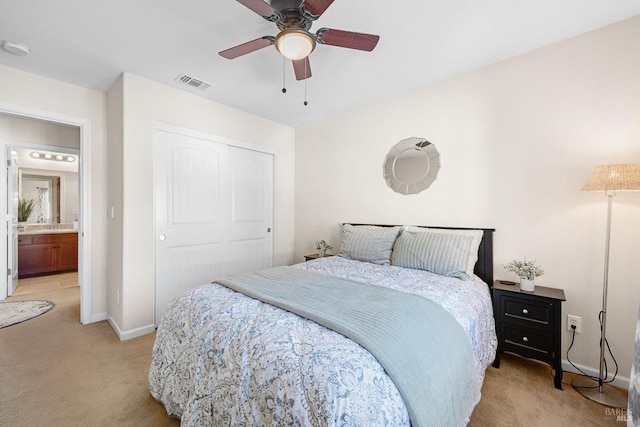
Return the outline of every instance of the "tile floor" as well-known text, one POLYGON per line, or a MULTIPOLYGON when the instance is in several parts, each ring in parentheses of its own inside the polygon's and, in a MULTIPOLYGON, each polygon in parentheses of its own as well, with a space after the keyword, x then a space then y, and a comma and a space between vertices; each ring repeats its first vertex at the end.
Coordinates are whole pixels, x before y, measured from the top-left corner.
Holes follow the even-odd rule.
POLYGON ((79 286, 77 272, 69 272, 71 273, 66 273, 21 279, 18 282, 18 286, 13 294, 14 296, 27 295, 32 293, 43 292, 65 288, 79 286))

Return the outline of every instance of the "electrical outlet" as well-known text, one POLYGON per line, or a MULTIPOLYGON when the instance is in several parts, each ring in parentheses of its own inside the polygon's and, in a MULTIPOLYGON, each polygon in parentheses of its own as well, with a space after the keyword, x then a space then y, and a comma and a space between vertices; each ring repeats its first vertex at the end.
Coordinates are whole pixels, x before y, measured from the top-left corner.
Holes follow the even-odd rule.
POLYGON ((572 315, 567 315, 567 330, 572 331, 573 331, 572 325, 573 326, 575 326, 575 332, 577 333, 581 333, 581 317, 572 315))

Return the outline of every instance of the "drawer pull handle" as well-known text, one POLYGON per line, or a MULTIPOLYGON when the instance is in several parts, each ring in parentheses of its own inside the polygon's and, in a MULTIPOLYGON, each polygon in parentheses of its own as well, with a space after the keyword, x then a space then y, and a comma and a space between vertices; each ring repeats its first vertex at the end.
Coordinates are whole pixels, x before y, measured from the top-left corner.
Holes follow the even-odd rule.
POLYGON ((529 339, 525 336, 525 337, 522 338, 522 339, 525 343, 528 342, 529 339))
POLYGON ((525 314, 525 315, 529 313, 529 312, 526 308, 522 310, 523 314, 525 314))

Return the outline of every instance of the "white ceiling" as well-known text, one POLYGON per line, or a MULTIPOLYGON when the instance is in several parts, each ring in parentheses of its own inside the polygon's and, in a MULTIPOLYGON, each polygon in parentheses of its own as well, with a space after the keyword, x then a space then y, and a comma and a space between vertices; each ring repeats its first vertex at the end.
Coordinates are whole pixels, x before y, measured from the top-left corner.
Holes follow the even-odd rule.
POLYGON ((291 126, 307 124, 347 110, 535 49, 640 14, 639 0, 337 0, 313 26, 312 31, 326 27, 381 35, 381 40, 372 53, 321 45, 310 55, 313 77, 306 82, 308 106, 304 107, 305 83, 295 81, 291 64, 284 64, 287 92, 283 95, 283 59, 272 46, 234 60, 223 59, 216 52, 265 35, 277 35, 276 27, 234 0, 0 0, 0 39, 27 44, 32 52, 29 56, 19 57, 0 50, 0 64, 97 90, 107 92, 122 72, 126 71, 291 126), (214 84, 205 92, 178 84, 175 79, 181 72, 214 84))

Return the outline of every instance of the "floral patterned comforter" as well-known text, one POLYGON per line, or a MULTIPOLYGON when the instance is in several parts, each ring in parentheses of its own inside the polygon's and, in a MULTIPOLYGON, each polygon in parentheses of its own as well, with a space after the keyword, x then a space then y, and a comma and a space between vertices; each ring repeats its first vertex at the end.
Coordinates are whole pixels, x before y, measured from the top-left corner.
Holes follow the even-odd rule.
MULTIPOLYGON (((409 415, 397 389, 375 358, 361 346, 338 333, 291 313, 253 299, 217 284, 209 284, 189 291, 170 305, 158 329, 149 376, 151 392, 154 398, 164 404, 170 415, 180 418, 185 426, 266 425, 343 426, 410 426, 409 415)), ((438 303, 450 312, 467 333, 473 348, 476 372, 481 384, 486 367, 494 360, 497 343, 488 286, 479 280, 467 281, 439 276, 428 272, 359 262, 337 257, 330 257, 299 264, 295 267, 351 280, 366 282, 424 296, 438 303)))

